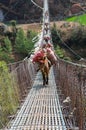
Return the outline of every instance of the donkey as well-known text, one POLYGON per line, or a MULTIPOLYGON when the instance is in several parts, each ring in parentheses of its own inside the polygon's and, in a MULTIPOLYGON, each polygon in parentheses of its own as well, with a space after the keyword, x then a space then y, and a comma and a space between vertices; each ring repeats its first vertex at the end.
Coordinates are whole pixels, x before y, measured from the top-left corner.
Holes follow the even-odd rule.
POLYGON ((47 56, 45 56, 40 60, 39 67, 39 68, 42 74, 43 80, 43 85, 48 85, 49 75, 49 71, 51 66, 51 62, 48 60, 47 56))

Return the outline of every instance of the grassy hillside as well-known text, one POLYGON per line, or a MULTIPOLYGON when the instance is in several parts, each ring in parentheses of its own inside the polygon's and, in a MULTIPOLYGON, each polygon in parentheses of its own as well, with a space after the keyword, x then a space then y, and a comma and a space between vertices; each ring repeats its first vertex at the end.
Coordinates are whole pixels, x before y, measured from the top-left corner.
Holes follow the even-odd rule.
POLYGON ((70 18, 68 18, 65 20, 70 22, 72 21, 73 22, 78 22, 83 25, 86 25, 86 14, 82 14, 84 15, 75 16, 70 18))

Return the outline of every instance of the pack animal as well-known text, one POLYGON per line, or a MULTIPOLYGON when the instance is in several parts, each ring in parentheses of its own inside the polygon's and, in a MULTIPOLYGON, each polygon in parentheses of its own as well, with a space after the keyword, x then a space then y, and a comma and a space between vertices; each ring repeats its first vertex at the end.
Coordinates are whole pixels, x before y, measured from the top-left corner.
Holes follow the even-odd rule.
POLYGON ((43 85, 47 85, 46 84, 48 85, 49 76, 49 72, 50 70, 51 64, 47 57, 48 56, 44 56, 40 61, 41 61, 39 64, 39 68, 42 74, 43 80, 43 85))

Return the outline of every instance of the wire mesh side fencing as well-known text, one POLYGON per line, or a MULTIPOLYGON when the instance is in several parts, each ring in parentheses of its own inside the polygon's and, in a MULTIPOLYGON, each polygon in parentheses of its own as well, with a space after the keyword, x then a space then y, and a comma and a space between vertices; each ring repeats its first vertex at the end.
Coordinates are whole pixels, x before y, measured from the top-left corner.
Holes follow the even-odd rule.
POLYGON ((17 83, 19 88, 20 94, 20 100, 24 99, 24 98, 29 91, 27 90, 31 89, 32 84, 33 84, 36 73, 36 69, 34 64, 29 60, 27 58, 27 60, 19 62, 12 64, 9 65, 9 70, 11 71, 11 75, 14 77, 15 77, 17 83))
POLYGON ((2 75, 0 75, 0 129, 10 124, 7 124, 9 121, 15 117, 15 114, 20 107, 24 101, 32 86, 33 85, 36 74, 36 68, 34 64, 28 59, 25 60, 11 64, 8 65, 9 71, 5 65, 4 64, 4 69, 6 70, 2 70, 2 75))
POLYGON ((75 64, 68 62, 63 61, 65 60, 58 59, 58 61, 55 67, 54 68, 55 75, 56 79, 56 82, 64 95, 64 100, 67 96, 68 97, 71 99, 70 106, 71 104, 71 110, 69 115, 70 115, 72 111, 72 115, 73 113, 75 118, 75 123, 77 127, 78 125, 80 130, 85 130, 86 128, 86 66, 78 65, 79 64, 75 64))

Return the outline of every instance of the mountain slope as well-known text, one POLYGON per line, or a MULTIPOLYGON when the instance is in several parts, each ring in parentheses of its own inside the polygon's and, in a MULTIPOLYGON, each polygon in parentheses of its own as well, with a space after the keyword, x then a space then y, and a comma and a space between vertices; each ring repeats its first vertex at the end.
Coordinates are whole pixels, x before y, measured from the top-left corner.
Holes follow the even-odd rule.
MULTIPOLYGON (((3 14, 5 22, 6 21, 14 19, 17 20, 21 22, 26 21, 27 23, 30 22, 39 21, 41 20, 40 15, 42 18, 42 10, 34 5, 33 4, 31 1, 32 0, 2 0, 4 1, 0 0, 0 7, 1 11, 0 16, 3 14)), ((81 2, 80 5, 82 7, 85 2, 85 0, 73 0, 75 1, 69 0, 64 1, 62 0, 49 0, 49 7, 51 20, 55 19, 54 20, 62 19, 66 16, 70 15, 70 12, 73 5, 74 4, 81 2)), ((43 7, 43 0, 34 0, 36 3, 43 7)), ((80 7, 79 11, 83 11, 82 10, 80 7)), ((2 20, 1 18, 0 20, 2 20)))

